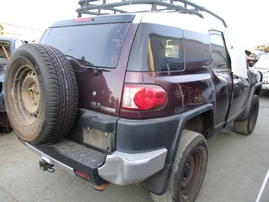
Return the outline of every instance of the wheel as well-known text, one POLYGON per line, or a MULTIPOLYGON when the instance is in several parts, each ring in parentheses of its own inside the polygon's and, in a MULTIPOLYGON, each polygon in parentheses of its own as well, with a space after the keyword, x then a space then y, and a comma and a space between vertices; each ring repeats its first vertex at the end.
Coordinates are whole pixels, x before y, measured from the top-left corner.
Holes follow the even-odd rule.
POLYGON ((12 132, 13 130, 13 129, 7 116, 6 114, 5 121, 5 125, 4 132, 7 134, 12 132))
POLYGON ((207 145, 206 139, 201 134, 191 131, 183 130, 181 138, 173 165, 168 184, 167 190, 163 195, 159 195, 151 194, 152 198, 155 202, 191 202, 195 200, 199 192, 203 182, 206 171, 208 158, 207 145))
POLYGON ((234 128, 235 132, 245 135, 250 135, 253 131, 255 127, 258 115, 259 109, 259 97, 256 95, 254 95, 251 106, 247 119, 242 119, 244 120, 239 119, 234 121, 234 128))
POLYGON ((32 144, 40 144, 54 142, 66 135, 71 128, 75 120, 78 106, 78 93, 77 84, 74 72, 69 62, 63 54, 55 48, 50 46, 38 44, 25 44, 17 49, 12 55, 10 59, 5 77, 5 97, 6 109, 10 123, 17 134, 23 140, 32 144))

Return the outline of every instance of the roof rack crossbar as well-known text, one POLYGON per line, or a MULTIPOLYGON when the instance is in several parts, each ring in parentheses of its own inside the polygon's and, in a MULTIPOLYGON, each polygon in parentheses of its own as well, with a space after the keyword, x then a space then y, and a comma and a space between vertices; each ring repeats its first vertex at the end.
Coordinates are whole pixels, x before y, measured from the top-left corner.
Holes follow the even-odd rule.
POLYGON ((78 12, 78 17, 82 17, 82 14, 101 15, 111 14, 111 12, 115 14, 118 13, 126 13, 131 12, 123 9, 118 8, 120 7, 136 5, 151 5, 151 9, 150 10, 146 10, 136 11, 136 12, 159 11, 163 11, 178 12, 192 14, 196 15, 202 18, 203 18, 203 16, 199 11, 205 12, 221 21, 225 27, 227 27, 226 22, 219 16, 203 7, 191 2, 187 0, 122 0, 118 2, 108 3, 104 0, 100 1, 103 3, 96 4, 97 0, 79 0, 78 4, 82 7, 76 9, 77 14, 78 12), (178 2, 183 3, 183 6, 174 3, 178 2), (158 5, 159 6, 163 7, 158 9, 158 5))

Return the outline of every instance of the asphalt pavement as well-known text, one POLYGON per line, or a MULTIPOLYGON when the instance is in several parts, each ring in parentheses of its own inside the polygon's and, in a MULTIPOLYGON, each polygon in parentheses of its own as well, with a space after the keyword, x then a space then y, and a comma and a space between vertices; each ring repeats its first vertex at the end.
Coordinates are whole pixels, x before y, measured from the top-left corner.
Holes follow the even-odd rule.
MULTIPOLYGON (((260 202, 269 202, 269 183, 266 179, 269 167, 269 91, 264 91, 260 96, 260 110, 258 120, 253 134, 249 136, 245 136, 234 133, 231 126, 214 136, 208 140, 209 158, 207 171, 203 185, 196 201, 199 202, 255 202, 258 197, 260 202)), ((95 191, 91 184, 77 177, 72 176, 57 167, 53 174, 39 170, 39 157, 27 149, 17 138, 14 132, 8 134, 0 133, 0 201, 5 202, 39 202, 43 201, 58 202, 94 202, 153 202, 149 193, 135 185, 122 186, 112 185, 102 192, 95 191)))

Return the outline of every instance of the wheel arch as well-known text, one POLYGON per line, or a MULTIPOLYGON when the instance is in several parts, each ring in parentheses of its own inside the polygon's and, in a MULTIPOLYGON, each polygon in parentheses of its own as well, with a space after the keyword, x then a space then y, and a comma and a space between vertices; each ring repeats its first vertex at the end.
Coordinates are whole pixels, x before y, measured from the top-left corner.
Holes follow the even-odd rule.
MULTIPOLYGON (((183 113, 179 121, 177 134, 174 138, 174 140, 168 152, 165 165, 163 169, 149 178, 139 183, 140 186, 149 191, 155 194, 159 195, 164 194, 166 190, 168 185, 168 181, 171 173, 172 166, 174 162, 178 147, 181 138, 181 134, 183 130, 188 128, 189 131, 191 127, 192 127, 197 119, 200 119, 205 118, 207 127, 202 127, 203 129, 201 134, 207 138, 208 134, 213 131, 214 125, 214 106, 210 103, 207 104, 183 113)), ((202 131, 194 131, 196 132, 200 132, 202 131)))
POLYGON ((173 164, 175 156, 176 151, 180 141, 181 135, 183 129, 186 129, 200 133, 207 138, 209 133, 213 130, 214 126, 214 108, 213 104, 209 103, 208 104, 201 106, 183 113, 180 120, 178 130, 175 137, 173 142, 170 148, 167 156, 166 163, 171 164, 173 164), (197 127, 194 126, 195 121, 198 119, 202 119, 205 118, 205 123, 206 127, 203 127, 199 128, 200 125, 197 127))

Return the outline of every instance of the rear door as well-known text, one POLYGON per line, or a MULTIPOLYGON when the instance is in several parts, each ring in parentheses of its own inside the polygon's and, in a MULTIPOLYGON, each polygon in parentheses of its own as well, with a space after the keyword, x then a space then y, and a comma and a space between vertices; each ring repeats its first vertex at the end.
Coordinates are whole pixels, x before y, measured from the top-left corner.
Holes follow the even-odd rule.
POLYGON ((232 86, 233 81, 232 80, 232 73, 230 69, 229 64, 228 55, 225 47, 225 43, 223 39, 222 33, 217 31, 210 31, 209 34, 210 42, 211 46, 213 63, 212 66, 212 74, 215 87, 215 94, 216 98, 215 103, 215 125, 218 126, 225 124, 226 119, 228 115, 229 108, 229 104, 231 100, 232 86))
POLYGON ((71 63, 77 78, 79 94, 79 107, 117 116, 119 113, 119 107, 121 98, 123 82, 126 70, 127 61, 132 39, 135 33, 136 27, 131 25, 134 15, 124 15, 120 16, 102 16, 69 21, 59 22, 50 27, 43 36, 41 43, 52 45, 62 51, 67 57, 71 63), (131 35, 127 35, 130 31, 131 35))

